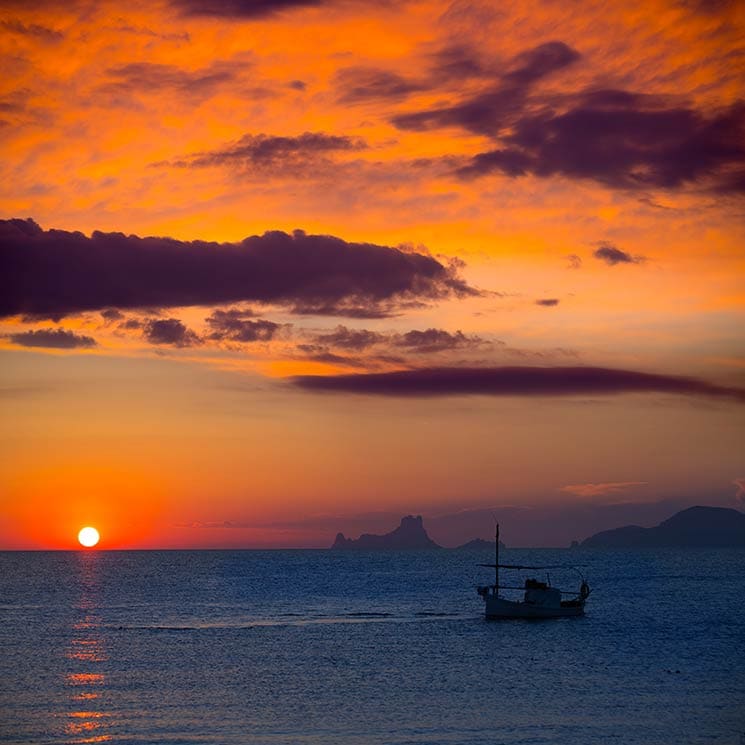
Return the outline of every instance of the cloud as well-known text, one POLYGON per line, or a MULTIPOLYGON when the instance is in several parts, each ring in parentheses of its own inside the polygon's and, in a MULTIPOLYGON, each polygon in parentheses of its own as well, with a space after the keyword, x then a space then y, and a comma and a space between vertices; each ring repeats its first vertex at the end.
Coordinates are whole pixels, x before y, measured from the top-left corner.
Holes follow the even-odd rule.
POLYGON ((369 100, 380 99, 391 101, 402 100, 414 92, 423 90, 426 86, 407 79, 393 72, 379 68, 371 67, 358 66, 339 69, 334 77, 334 82, 339 92, 338 99, 340 103, 357 103, 369 100))
MULTIPOLYGON (((745 101, 739 100, 718 108, 703 108, 667 97, 617 89, 586 89, 572 94, 540 91, 541 81, 581 60, 579 53, 561 41, 551 41, 524 52, 513 59, 512 69, 498 76, 491 85, 454 103, 395 115, 390 122, 399 129, 417 131, 453 127, 490 138, 496 146, 476 154, 456 170, 457 175, 466 180, 497 172, 514 178, 529 174, 541 177, 563 176, 572 179, 588 179, 616 188, 639 190, 654 188, 678 189, 690 185, 727 194, 745 192, 745 101)), ((439 64, 446 79, 449 68, 462 69, 466 77, 485 76, 489 71, 463 49, 443 50, 439 64)))
POLYGON ((121 66, 109 68, 105 71, 110 80, 99 88, 99 93, 117 96, 126 104, 126 97, 143 92, 154 92, 173 91, 184 94, 188 94, 190 98, 205 98, 211 96, 218 87, 236 80, 237 73, 246 67, 246 59, 232 61, 218 60, 213 62, 207 67, 193 71, 168 64, 144 62, 136 62, 121 66))
POLYGON ((323 4, 328 0, 171 0, 172 6, 178 9, 185 15, 202 16, 209 16, 222 18, 262 19, 293 8, 315 7, 323 4))
MULTIPOLYGON (((316 343, 333 347, 360 352, 376 345, 383 345, 390 350, 404 349, 416 354, 425 354, 464 348, 481 346, 486 343, 478 336, 467 336, 460 331, 453 333, 441 329, 431 328, 424 330, 413 330, 403 333, 384 333, 367 330, 353 330, 341 325, 332 332, 317 335, 314 339, 316 343)), ((387 361, 387 356, 378 354, 374 359, 378 361, 387 361)))
POLYGON ((591 179, 612 187, 630 189, 666 188, 673 189, 693 184, 720 192, 743 192, 745 188, 745 104, 740 101, 720 110, 707 113, 685 106, 667 106, 664 99, 621 91, 587 92, 565 110, 556 111, 550 105, 537 112, 524 110, 511 122, 509 131, 504 130, 504 122, 494 119, 490 129, 465 120, 459 123, 465 128, 492 136, 502 144, 499 148, 478 154, 457 172, 466 179, 497 172, 513 177, 529 174, 544 177, 558 175, 570 178, 591 179))
POLYGON ((297 349, 305 354, 308 360, 329 364, 357 367, 363 365, 360 360, 344 355, 339 355, 330 351, 328 347, 322 345, 312 344, 298 344, 297 349))
POLYGON ((736 487, 735 499, 740 503, 745 504, 745 478, 737 478, 732 482, 736 487))
POLYGON ((144 322, 144 335, 148 342, 157 345, 168 345, 178 347, 186 347, 198 345, 201 341, 197 334, 185 326, 179 319, 173 318, 166 319, 149 319, 144 322))
POLYGON ((568 263, 567 268, 572 269, 579 269, 582 265, 582 261, 581 257, 575 254, 571 254, 566 256, 568 263))
POLYGON ((645 257, 638 255, 632 255, 624 251, 609 243, 603 243, 592 253, 596 258, 611 266, 625 263, 640 264, 646 261, 645 257))
POLYGON ((440 107, 418 112, 398 115, 391 120, 398 129, 420 131, 443 127, 460 127, 476 134, 494 136, 522 112, 530 89, 543 78, 575 62, 581 56, 561 41, 553 41, 541 45, 518 56, 513 63, 513 69, 502 77, 492 88, 454 106, 440 107))
POLYGON ((477 57, 473 53, 472 49, 459 45, 451 45, 432 54, 432 77, 439 81, 454 80, 462 81, 467 79, 484 77, 488 71, 477 57))
POLYGON ((56 42, 60 41, 64 38, 64 34, 60 31, 37 24, 25 24, 19 20, 15 19, 0 20, 0 29, 9 33, 25 36, 31 36, 46 42, 56 42))
POLYGON ((73 332, 60 329, 42 329, 8 335, 9 340, 14 344, 25 347, 53 348, 60 349, 93 348, 97 345, 96 341, 91 337, 77 334, 73 332))
POLYGON ((581 55, 577 51, 560 41, 551 41, 519 54, 515 59, 515 68, 503 77, 505 81, 515 83, 522 86, 530 85, 551 74, 564 68, 580 59, 581 55))
POLYGON ((17 219, 0 221, 0 317, 24 314, 59 316, 88 310, 160 308, 224 304, 241 301, 280 305, 296 313, 378 317, 392 314, 408 304, 479 294, 459 277, 457 265, 444 265, 431 256, 381 245, 348 242, 336 237, 276 231, 249 237, 238 243, 214 243, 96 232, 89 237, 77 232, 41 229, 34 221, 17 219))
POLYGON ((607 395, 643 392, 726 398, 745 403, 745 389, 721 386, 698 379, 607 368, 585 367, 442 367, 380 373, 328 376, 299 376, 289 379, 295 386, 311 391, 413 397, 451 396, 458 395, 526 396, 607 395))
POLYGON ((206 320, 211 332, 208 338, 212 340, 227 340, 237 342, 243 342, 270 341, 282 327, 281 325, 267 320, 250 320, 254 312, 235 309, 215 310, 206 320))
POLYGON ((483 341, 478 337, 468 337, 459 330, 453 333, 440 329, 430 328, 424 331, 414 330, 405 333, 397 337, 394 342, 395 346, 407 348, 411 351, 419 353, 428 353, 480 345, 483 341))
POLYGON ((556 298, 543 298, 535 300, 535 304, 540 306, 547 307, 554 307, 559 305, 560 300, 556 298))
POLYGON ((120 321, 124 319, 124 314, 118 310, 114 308, 108 308, 101 311, 100 313, 102 317, 106 323, 110 323, 116 321, 120 321))
POLYGON ((386 335, 364 329, 360 330, 353 330, 339 324, 333 332, 319 335, 316 337, 316 341, 339 348, 360 351, 376 344, 386 341, 388 337, 386 335))
POLYGON ((234 166, 275 172, 297 170, 317 163, 319 158, 324 158, 333 153, 364 150, 367 146, 363 139, 315 132, 306 132, 296 137, 261 134, 257 135, 246 134, 237 141, 216 150, 194 154, 178 160, 157 165, 170 165, 178 167, 199 168, 221 166, 234 166))
POLYGON ((629 482, 617 482, 595 483, 589 483, 569 485, 561 487, 560 491, 582 497, 592 497, 618 493, 639 486, 645 485, 649 482, 639 481, 633 481, 629 482))

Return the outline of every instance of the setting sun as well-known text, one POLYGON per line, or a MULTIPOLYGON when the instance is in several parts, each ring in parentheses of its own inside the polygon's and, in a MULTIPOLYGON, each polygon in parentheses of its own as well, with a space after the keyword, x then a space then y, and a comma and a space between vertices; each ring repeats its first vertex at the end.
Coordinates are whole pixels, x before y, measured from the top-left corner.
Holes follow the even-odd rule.
POLYGON ((80 544, 85 547, 92 547, 98 544, 100 537, 98 531, 92 527, 83 527, 78 534, 78 539, 80 544))

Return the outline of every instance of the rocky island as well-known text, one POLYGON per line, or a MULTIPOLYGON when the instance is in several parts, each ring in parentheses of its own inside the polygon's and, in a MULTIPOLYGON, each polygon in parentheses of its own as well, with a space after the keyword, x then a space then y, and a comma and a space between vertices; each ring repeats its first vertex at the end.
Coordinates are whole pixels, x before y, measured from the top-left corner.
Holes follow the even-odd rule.
POLYGON ((734 509, 714 507, 695 506, 677 513, 653 528, 647 528, 631 525, 597 533, 581 543, 581 548, 655 548, 666 547, 687 548, 710 547, 745 547, 745 514, 734 509))
POLYGON ((399 527, 385 535, 363 534, 357 539, 346 538, 342 533, 338 533, 331 549, 338 550, 405 550, 438 549, 442 547, 431 540, 423 526, 422 516, 409 515, 402 518, 399 527))

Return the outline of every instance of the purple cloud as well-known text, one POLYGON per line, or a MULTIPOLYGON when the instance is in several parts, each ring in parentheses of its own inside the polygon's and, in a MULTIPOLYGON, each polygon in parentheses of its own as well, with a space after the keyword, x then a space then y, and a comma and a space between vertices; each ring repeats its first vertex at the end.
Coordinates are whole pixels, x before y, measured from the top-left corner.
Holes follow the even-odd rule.
POLYGON ((553 307, 558 306, 560 300, 556 298, 543 298, 535 300, 535 304, 540 306, 547 307, 553 307))
POLYGON ((56 42, 60 41, 64 38, 64 34, 58 30, 49 28, 38 24, 26 24, 16 19, 0 20, 0 29, 10 33, 26 36, 30 36, 48 42, 56 42))
POLYGON ((636 264, 644 263, 646 258, 639 255, 633 255, 626 252, 609 243, 603 243, 592 253, 596 258, 611 266, 619 264, 629 263, 636 264))
POLYGON ((421 131, 443 127, 460 127, 477 134, 494 136, 522 112, 531 88, 542 79, 578 60, 580 55, 561 41, 553 41, 541 45, 518 56, 514 62, 514 67, 489 89, 456 105, 425 110, 393 117, 392 122, 399 129, 421 131))
POLYGON ((666 107, 664 101, 621 91, 587 92, 566 110, 556 112, 548 106, 537 113, 525 111, 516 116, 509 133, 505 132, 501 121, 493 120, 491 130, 462 121, 466 129, 489 135, 503 143, 501 147, 477 155, 458 172, 464 178, 478 177, 493 172, 500 172, 513 177, 529 174, 546 177, 556 175, 597 181, 609 186, 628 189, 679 188, 687 184, 697 184, 721 192, 742 192, 745 188, 745 104, 741 101, 721 110, 707 113, 688 107, 666 107))
POLYGON ((483 341, 478 337, 468 337, 459 330, 453 333, 440 329, 430 328, 423 331, 415 330, 404 333, 396 338, 394 344, 399 347, 404 347, 412 351, 420 353, 430 353, 480 345, 483 341))
POLYGON ((201 16, 208 16, 224 18, 262 19, 293 8, 314 7, 322 5, 327 0, 171 0, 172 5, 186 15, 201 16))
POLYGON ((424 89, 426 86, 407 79, 393 72, 378 68, 357 66, 341 69, 334 75, 334 82, 339 92, 338 100, 343 103, 357 103, 369 100, 382 99, 391 101, 402 100, 414 92, 424 89))
POLYGON ((40 329, 8 335, 9 340, 14 344, 25 347, 51 348, 62 349, 91 348, 97 345, 96 341, 91 337, 77 334, 73 332, 61 329, 40 329))
POLYGON ((410 304, 479 294, 458 276, 458 266, 446 266, 431 256, 374 244, 352 243, 330 236, 274 231, 233 243, 184 242, 168 238, 145 238, 119 233, 94 232, 91 236, 57 230, 43 231, 34 221, 17 219, 0 221, 0 317, 24 314, 50 317, 91 310, 159 308, 224 304, 241 301, 280 305, 296 313, 382 317, 410 304))
POLYGON ((363 139, 327 134, 320 132, 306 132, 298 136, 278 136, 262 134, 256 135, 246 134, 237 141, 216 150, 194 154, 167 164, 172 166, 197 168, 232 165, 257 169, 297 169, 314 163, 320 158, 326 158, 332 153, 348 151, 359 151, 368 147, 363 139))
POLYGON ((349 329, 341 324, 332 332, 316 336, 316 341, 325 344, 340 348, 348 349, 358 351, 362 350, 379 343, 386 341, 388 337, 383 334, 364 329, 360 330, 349 329))
POLYGON ((144 322, 144 335, 148 342, 157 345, 168 345, 178 347, 186 347, 198 345, 201 341, 197 334, 185 326, 179 319, 173 318, 166 319, 150 319, 144 322))
POLYGON ((252 320, 253 312, 235 309, 215 310, 206 320, 212 331, 208 338, 212 340, 224 340, 238 342, 243 342, 270 341, 282 327, 276 323, 264 319, 252 320))
POLYGON ((392 372, 328 376, 298 376, 290 379, 295 386, 311 391, 413 397, 451 396, 458 395, 526 396, 609 395, 628 393, 658 393, 729 398, 745 404, 745 389, 726 387, 691 378, 624 370, 590 367, 504 367, 476 368, 461 367, 457 368, 425 368, 392 372))

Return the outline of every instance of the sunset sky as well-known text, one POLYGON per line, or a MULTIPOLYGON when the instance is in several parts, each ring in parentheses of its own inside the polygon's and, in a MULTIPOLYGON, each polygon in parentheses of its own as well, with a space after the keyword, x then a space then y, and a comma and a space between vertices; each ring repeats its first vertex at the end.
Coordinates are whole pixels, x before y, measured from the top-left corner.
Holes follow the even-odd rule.
POLYGON ((390 531, 404 513, 422 514, 433 538, 448 546, 492 531, 490 512, 500 515, 507 545, 558 545, 625 522, 656 523, 684 505, 705 504, 744 508, 745 495, 745 3, 722 0, 451 2, 332 0, 209 0, 0 2, 0 548, 74 548, 82 525, 97 526, 103 548, 328 546, 336 532, 390 531))

